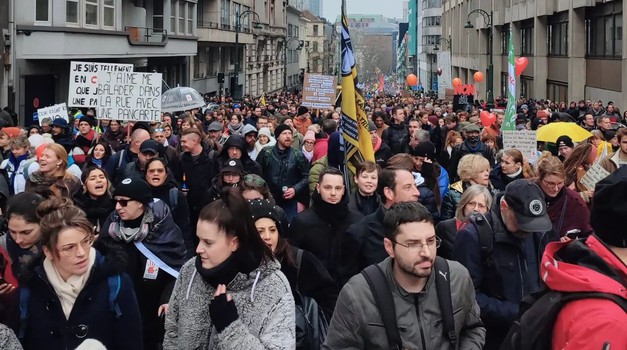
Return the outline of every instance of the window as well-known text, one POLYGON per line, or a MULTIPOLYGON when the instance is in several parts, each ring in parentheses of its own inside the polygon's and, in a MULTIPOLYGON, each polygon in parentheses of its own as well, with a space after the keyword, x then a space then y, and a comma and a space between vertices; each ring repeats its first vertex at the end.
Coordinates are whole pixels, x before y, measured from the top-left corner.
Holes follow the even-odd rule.
POLYGON ((230 4, 229 0, 222 0, 221 3, 221 25, 222 29, 230 29, 229 22, 230 24, 230 4))
POLYGON ((153 14, 153 21, 152 25, 154 29, 155 28, 163 29, 164 21, 163 19, 164 15, 164 6, 163 1, 156 1, 155 3, 154 1, 153 14))
POLYGON ((69 24, 73 24, 78 25, 79 23, 79 4, 78 0, 66 0, 66 22, 69 24))
POLYGON ((194 31, 193 19, 194 9, 194 3, 188 2, 187 7, 188 7, 187 18, 187 22, 188 26, 187 27, 187 34, 189 35, 193 35, 194 31))
POLYGON ((104 0, 103 5, 103 25, 106 27, 113 27, 115 24, 115 0, 104 0))
POLYGON ((567 101, 568 93, 568 85, 564 83, 551 81, 547 81, 547 98, 552 101, 567 101))
POLYGON ((38 22, 50 22, 51 20, 51 7, 50 0, 36 0, 35 3, 35 21, 38 22))
MULTIPOLYGON (((243 29, 243 31, 248 31, 250 27, 249 25, 250 21, 250 18, 253 18, 254 21, 254 17, 251 13, 251 15, 248 15, 244 18, 242 18, 242 23, 240 23, 243 29)), ((247 11, 250 11, 250 7, 244 6, 242 6, 241 10, 243 11, 240 13, 243 13, 247 11)))
POLYGON ((318 25, 313 25, 313 36, 318 36, 318 25))
POLYGON ((177 5, 175 0, 172 0, 170 10, 171 10, 170 15, 170 32, 175 33, 176 31, 176 15, 177 5))
POLYGON ((568 22, 564 21, 565 22, 554 23, 548 25, 548 35, 549 55, 558 56, 564 56, 568 55, 568 22))
POLYGON ((423 27, 440 26, 440 22, 441 18, 440 16, 436 16, 434 17, 424 17, 422 23, 423 23, 423 27))
POLYGON ((595 57, 603 57, 622 58, 622 13, 606 15, 592 17, 586 20, 587 55, 595 57))
POLYGON ((422 37, 422 45, 436 45, 436 44, 440 37, 440 35, 425 35, 423 36, 422 37))
POLYGON ((85 0, 85 24, 91 26, 98 26, 98 0, 85 0))
POLYGON ((521 84, 520 91, 520 96, 523 97, 532 97, 533 95, 533 78, 528 77, 524 76, 521 76, 520 79, 521 84))
MULTIPOLYGON (((532 26, 530 27, 525 27, 521 28, 521 51, 522 55, 525 55, 530 56, 534 54, 533 49, 533 28, 532 26)), ((524 96, 528 96, 530 95, 526 95, 524 96)))
POLYGON ((504 55, 508 55, 509 45, 509 24, 501 26, 501 54, 504 55))
POLYGON ((185 34, 186 23, 185 18, 186 6, 186 2, 180 0, 178 5, 178 24, 177 33, 181 34, 185 34))
MULTIPOLYGON (((232 28, 236 30, 235 28, 236 28, 239 16, 242 12, 241 11, 241 5, 237 3, 233 3, 232 14, 233 14, 232 19, 232 28)), ((241 19, 244 20, 244 18, 241 19)), ((241 22, 240 25, 242 24, 241 22)))

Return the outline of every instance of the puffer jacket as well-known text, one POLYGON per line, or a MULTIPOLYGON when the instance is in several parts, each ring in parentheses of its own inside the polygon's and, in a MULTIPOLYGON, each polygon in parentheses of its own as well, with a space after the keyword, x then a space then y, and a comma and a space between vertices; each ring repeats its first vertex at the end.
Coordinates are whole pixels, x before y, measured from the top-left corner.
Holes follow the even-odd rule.
POLYGON ((284 150, 280 150, 277 144, 273 147, 263 148, 257 157, 257 161, 260 165, 262 169, 262 176, 266 181, 273 196, 279 205, 283 202, 283 195, 282 186, 293 187, 296 193, 296 197, 307 194, 307 187, 310 167, 309 163, 301 151, 290 148, 284 150))
MULTIPOLYGON (((383 323, 372 293, 363 275, 357 274, 341 290, 329 327, 324 349, 390 349, 383 323)), ((393 259, 389 257, 377 265, 383 270, 393 297, 403 348, 416 349, 447 350, 451 348, 442 326, 442 314, 438 300, 434 277, 435 269, 431 273, 423 292, 417 294, 405 292, 393 278, 393 259)), ((483 348, 486 332, 479 317, 479 307, 476 301, 471 279, 466 269, 457 262, 448 261, 450 272, 450 281, 456 334, 458 339, 458 349, 470 350, 483 348)))
POLYGON ((457 206, 461 199, 464 190, 470 186, 469 184, 459 181, 452 184, 446 196, 443 198, 441 211, 440 214, 440 220, 445 220, 450 219, 454 217, 457 206))
POLYGON ((409 140, 409 132, 407 127, 405 123, 401 124, 393 124, 385 130, 388 131, 383 135, 386 136, 383 140, 390 148, 394 154, 402 153, 409 140))
POLYGON ((233 297, 239 317, 220 333, 217 332, 209 317, 209 306, 214 297, 215 289, 204 280, 197 271, 194 257, 183 266, 169 302, 169 311, 166 315, 165 326, 166 330, 163 346, 163 350, 195 349, 244 350, 278 349, 293 350, 295 346, 295 306, 289 283, 284 275, 280 271, 280 264, 274 260, 263 260, 259 267, 248 274, 239 273, 227 287, 227 292, 233 297))

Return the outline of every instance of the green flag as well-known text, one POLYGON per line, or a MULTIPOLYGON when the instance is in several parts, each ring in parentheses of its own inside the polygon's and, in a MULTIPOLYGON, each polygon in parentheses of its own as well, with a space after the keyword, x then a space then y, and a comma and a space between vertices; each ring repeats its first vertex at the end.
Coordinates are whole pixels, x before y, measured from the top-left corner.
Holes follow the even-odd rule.
POLYGON ((514 47, 512 31, 512 27, 510 24, 509 35, 508 64, 508 99, 507 108, 505 114, 505 119, 501 130, 516 130, 516 87, 515 64, 514 47))

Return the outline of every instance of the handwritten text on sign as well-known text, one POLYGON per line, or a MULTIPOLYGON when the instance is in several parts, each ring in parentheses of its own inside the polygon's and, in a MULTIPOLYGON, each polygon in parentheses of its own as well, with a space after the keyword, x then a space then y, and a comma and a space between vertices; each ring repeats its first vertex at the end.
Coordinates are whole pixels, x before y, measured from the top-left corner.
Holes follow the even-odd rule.
POLYGON ((597 183, 605 178, 611 174, 601 166, 600 163, 596 163, 588 170, 580 181, 588 190, 594 190, 597 183))
POLYGON ((64 119, 69 122, 69 120, 66 103, 60 103, 62 104, 57 104, 49 107, 43 108, 38 109, 37 112, 40 126, 45 119, 49 119, 50 123, 56 119, 64 119))
POLYGON ((333 108, 336 96, 336 77, 334 76, 317 74, 310 74, 306 73, 304 77, 303 96, 303 100, 302 105, 311 108, 322 109, 333 108))
POLYGON ((69 88, 68 99, 68 105, 74 107, 98 107, 98 101, 96 88, 98 87, 97 76, 98 72, 133 72, 133 64, 98 63, 96 62, 87 62, 71 61, 70 66, 69 88))
POLYGON ((99 103, 96 116, 100 119, 113 119, 133 121, 143 121, 156 122, 160 121, 162 84, 162 73, 118 72, 99 72, 97 76, 98 82, 97 88, 99 103))
POLYGON ((522 152, 524 158, 528 160, 530 163, 534 163, 537 158, 537 138, 536 131, 509 131, 503 130, 502 133, 503 140, 504 150, 512 149, 516 149, 522 152))

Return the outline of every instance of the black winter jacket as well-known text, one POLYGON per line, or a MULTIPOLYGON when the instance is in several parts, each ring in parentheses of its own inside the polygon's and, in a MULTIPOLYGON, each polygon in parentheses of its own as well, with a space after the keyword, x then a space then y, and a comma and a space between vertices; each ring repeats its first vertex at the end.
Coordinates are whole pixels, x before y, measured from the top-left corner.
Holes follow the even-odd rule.
POLYGON ((504 191, 506 186, 511 182, 515 180, 524 178, 523 172, 512 178, 503 173, 500 165, 498 165, 493 169, 491 170, 490 175, 490 182, 494 189, 500 191, 504 191))
POLYGON ((203 151, 197 157, 193 157, 189 152, 185 152, 180 155, 182 174, 181 178, 177 179, 178 183, 186 186, 188 190, 187 197, 190 213, 190 221, 195 223, 201 209, 209 202, 205 195, 206 190, 210 188, 212 179, 215 173, 213 165, 213 161, 210 157, 210 150, 203 146, 203 151), (182 180, 185 176, 185 181, 182 180))
POLYGON ((142 349, 142 323, 132 281, 124 272, 125 258, 113 248, 104 256, 96 250, 97 257, 88 281, 78 296, 68 319, 65 318, 59 299, 44 270, 42 261, 31 268, 29 276, 25 276, 23 285, 27 285, 30 292, 24 338, 21 339, 24 349, 44 349, 57 350, 75 349, 87 338, 96 339, 109 349, 142 349), (120 275, 119 291, 115 300, 122 314, 118 318, 110 306, 110 294, 109 278, 113 275, 120 275))
POLYGON ((494 151, 483 143, 479 142, 477 146, 474 149, 469 145, 467 140, 461 144, 455 147, 452 152, 451 157, 449 161, 449 178, 451 179, 451 183, 458 181, 459 177, 457 171, 458 164, 462 157, 468 154, 479 154, 488 160, 491 168, 493 168, 495 163, 494 151))
POLYGON ((279 207, 283 202, 284 204, 282 186, 293 187, 296 193, 296 199, 300 196, 307 195, 310 164, 300 150, 296 150, 291 147, 285 150, 280 150, 278 145, 271 147, 267 147, 261 150, 257 157, 257 161, 262 169, 262 176, 266 181, 271 192, 279 207))
POLYGON ((406 124, 392 124, 386 129, 387 133, 385 135, 386 139, 382 140, 391 148, 393 154, 402 153, 409 140, 409 132, 406 124))

